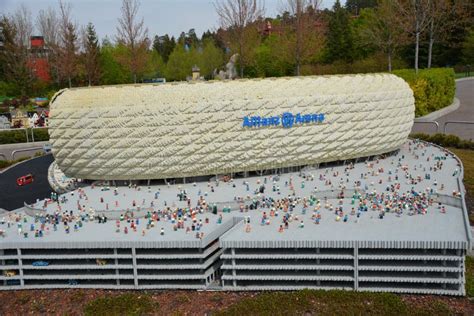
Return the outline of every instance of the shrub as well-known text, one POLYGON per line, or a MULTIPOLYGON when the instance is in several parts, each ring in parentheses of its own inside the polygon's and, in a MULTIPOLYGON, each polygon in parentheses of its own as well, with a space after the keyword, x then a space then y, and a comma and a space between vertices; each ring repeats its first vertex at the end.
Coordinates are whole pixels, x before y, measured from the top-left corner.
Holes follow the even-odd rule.
MULTIPOLYGON (((19 162, 27 160, 31 158, 32 157, 22 157, 15 160, 0 160, 0 169, 3 169, 15 164, 19 162)), ((35 156, 37 156, 36 154, 35 156)))
POLYGON ((455 76, 453 68, 432 68, 419 70, 417 75, 414 70, 406 69, 393 71, 394 74, 404 79, 410 86, 414 93, 416 111, 415 112, 416 116, 422 116, 434 111, 438 110, 451 104, 455 94, 455 76))
POLYGON ((411 138, 419 139, 439 145, 445 147, 450 147, 462 149, 474 149, 474 142, 467 140, 462 140, 458 137, 454 135, 437 133, 432 135, 421 133, 410 134, 411 138))
MULTIPOLYGON (((26 143, 27 141, 25 130, 9 129, 11 130, 2 130, 0 133, 0 144, 26 143)), ((40 129, 33 129, 34 141, 49 141, 49 135, 47 129, 42 128, 40 129)), ((31 142, 31 129, 28 129, 28 138, 31 142)))
POLYGON ((6 168, 7 167, 11 165, 11 162, 6 160, 0 160, 0 169, 6 168))
POLYGON ((149 295, 145 294, 126 293, 122 295, 107 297, 100 297, 88 303, 84 309, 84 314, 93 316, 98 315, 144 315, 156 313, 155 309, 158 308, 158 303, 155 303, 149 295))

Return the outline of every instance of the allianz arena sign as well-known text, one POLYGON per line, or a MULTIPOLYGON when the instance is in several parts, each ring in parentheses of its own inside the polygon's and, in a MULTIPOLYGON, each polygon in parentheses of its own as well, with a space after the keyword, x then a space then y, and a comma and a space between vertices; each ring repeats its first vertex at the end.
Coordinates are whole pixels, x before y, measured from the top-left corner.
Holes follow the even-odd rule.
POLYGON ((284 112, 281 116, 263 117, 257 116, 253 116, 249 117, 247 116, 243 118, 243 127, 257 127, 278 126, 280 125, 286 128, 292 128, 295 124, 314 123, 319 123, 323 122, 325 117, 324 114, 302 114, 298 113, 295 115, 289 112, 284 112))
POLYGON ((59 168, 69 177, 94 180, 137 180, 191 177, 291 167, 377 155, 398 149, 406 140, 412 128, 414 117, 414 103, 413 92, 404 80, 391 74, 370 74, 364 75, 320 76, 203 82, 106 86, 66 89, 59 92, 52 98, 49 131, 53 154, 59 168))

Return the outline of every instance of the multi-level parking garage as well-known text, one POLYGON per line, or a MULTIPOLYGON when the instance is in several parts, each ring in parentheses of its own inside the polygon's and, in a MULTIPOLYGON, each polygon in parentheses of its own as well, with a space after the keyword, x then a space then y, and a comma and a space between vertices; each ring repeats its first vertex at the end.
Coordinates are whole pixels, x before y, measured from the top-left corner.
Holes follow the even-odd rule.
MULTIPOLYGON (((429 293, 429 294, 464 295, 465 256, 471 239, 462 186, 462 166, 454 156, 437 147, 411 141, 401 147, 400 151, 389 157, 345 165, 303 169, 296 173, 280 174, 279 177, 271 174, 232 181, 108 189, 107 187, 87 187, 63 195, 66 201, 60 203, 61 209, 72 210, 79 200, 89 218, 91 208, 96 210, 94 220, 84 220, 81 227, 73 228, 73 221, 68 234, 61 222, 56 228, 46 222, 42 236, 34 237, 44 218, 42 214, 51 214, 57 211, 57 203, 38 203, 28 206, 26 213, 11 213, 1 219, 0 228, 4 237, 0 237, 0 266, 4 276, 1 276, 0 288, 223 289, 223 290, 293 290, 314 287, 315 289, 349 289, 358 291, 389 291, 399 293, 429 293), (423 214, 410 210, 417 202, 408 205, 403 212, 388 211, 383 215, 371 209, 354 216, 349 210, 361 200, 357 197, 365 192, 385 192, 386 184, 377 182, 377 171, 394 178, 393 182, 405 189, 400 189, 407 196, 412 192, 423 195, 426 188, 437 187, 437 191, 429 194, 423 214), (193 201, 199 192, 205 196, 210 208, 189 217, 182 216, 182 228, 173 228, 181 219, 166 215, 153 219, 153 227, 147 227, 147 214, 151 208, 143 206, 143 209, 131 208, 132 199, 155 202, 155 209, 163 209, 167 203, 178 209, 185 208, 186 201, 181 201, 176 196, 184 190, 193 201), (288 196, 310 197, 305 209, 304 202, 298 202, 292 211, 282 211, 279 214, 263 203, 254 208, 256 201, 262 201, 263 196, 276 200, 288 196), (110 217, 106 223, 97 222, 103 211, 100 211, 107 202, 112 209, 113 199, 120 197, 120 207, 142 214, 134 229, 126 218, 119 220, 123 212, 111 209, 106 213, 110 217), (430 179, 417 179, 415 168, 419 171, 420 162, 416 157, 432 157, 426 165, 426 170, 443 162, 443 167, 431 173, 430 179), (343 191, 326 183, 347 177, 360 182, 358 189, 346 187, 343 191), (334 206, 347 210, 347 221, 334 213, 334 206), (280 229, 283 217, 290 213, 292 219, 287 228, 280 229), (258 189, 266 182, 267 188, 263 194, 258 189), (159 199, 152 198, 159 188, 159 199), (315 213, 321 215, 320 221, 315 220, 315 213), (212 205, 219 205, 215 215, 212 205), (18 232, 19 222, 25 231, 18 232), (396 176, 404 180, 395 183, 396 176), (119 215, 112 219, 113 211, 119 215), (198 230, 197 223, 203 223, 198 230)), ((397 196, 384 197, 384 203, 397 196)))
POLYGON ((76 287, 87 288, 144 289, 205 289, 215 284, 220 272, 220 256, 222 252, 216 237, 233 226, 236 219, 231 218, 212 231, 207 238, 193 240, 189 238, 184 238, 180 240, 120 242, 107 241, 103 242, 42 242, 2 244, 0 252, 0 267, 3 271, 0 285, 0 289, 61 288, 72 288, 76 287))
MULTIPOLYGON (((223 274, 221 278, 224 290, 292 290, 308 288, 319 289, 345 289, 363 291, 392 292, 403 293, 426 293, 448 295, 464 295, 464 258, 465 254, 464 245, 459 244, 459 249, 393 248, 362 248, 357 242, 350 248, 322 248, 318 247, 302 248, 226 248, 221 257, 223 274)), ((417 245, 422 248, 427 245, 417 245)))

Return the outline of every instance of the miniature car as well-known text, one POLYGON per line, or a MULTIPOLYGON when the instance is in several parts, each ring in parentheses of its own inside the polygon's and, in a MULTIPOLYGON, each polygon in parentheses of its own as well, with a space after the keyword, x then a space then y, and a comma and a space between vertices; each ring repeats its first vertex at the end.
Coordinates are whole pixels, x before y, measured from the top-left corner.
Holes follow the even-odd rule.
POLYGON ((72 279, 68 280, 68 285, 72 285, 73 286, 78 284, 79 283, 75 280, 72 279))
POLYGON ((16 275, 16 272, 12 270, 5 270, 3 273, 4 276, 7 277, 11 277, 16 275))
POLYGON ((7 280, 6 283, 8 285, 12 285, 12 286, 16 285, 20 285, 21 284, 20 280, 16 279, 12 279, 14 280, 7 280))
POLYGON ((44 144, 43 146, 43 150, 45 154, 47 154, 51 153, 51 145, 49 144, 44 144))
POLYGON ((27 174, 27 175, 20 177, 16 180, 18 186, 22 186, 33 182, 34 180, 34 178, 32 174, 27 174))
POLYGON ((101 259, 96 259, 96 264, 100 266, 106 265, 107 264, 107 260, 101 259))
POLYGON ((32 263, 32 266, 39 267, 48 266, 49 264, 49 262, 43 261, 36 261, 32 263))

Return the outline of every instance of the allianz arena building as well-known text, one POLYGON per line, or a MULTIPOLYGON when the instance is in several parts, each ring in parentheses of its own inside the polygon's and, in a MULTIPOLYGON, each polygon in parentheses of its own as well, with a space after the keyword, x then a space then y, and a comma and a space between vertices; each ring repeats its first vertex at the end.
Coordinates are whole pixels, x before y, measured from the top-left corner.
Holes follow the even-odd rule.
POLYGON ((48 182, 57 193, 10 213, 7 223, 0 221, 0 290, 71 288, 132 289, 185 289, 237 291, 318 289, 451 295, 465 295, 465 257, 472 239, 464 193, 462 163, 454 154, 439 146, 408 138, 414 121, 414 94, 405 81, 391 74, 354 75, 113 86, 66 89, 57 93, 51 103, 49 134, 55 160, 48 169, 48 182))
POLYGON ((50 116, 50 139, 54 156, 60 169, 69 177, 93 180, 134 180, 180 178, 284 168, 365 157, 395 151, 406 141, 414 120, 414 96, 407 83, 400 78, 389 74, 303 77, 145 85, 131 85, 68 89, 60 91, 53 99, 50 116))

